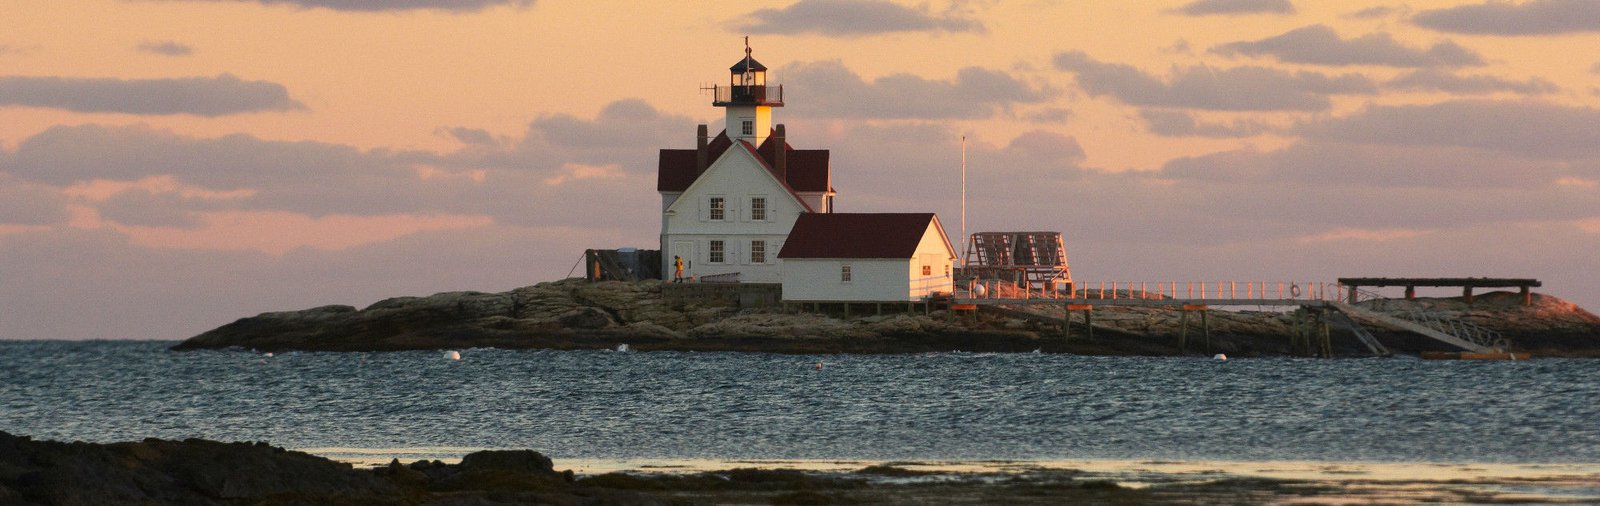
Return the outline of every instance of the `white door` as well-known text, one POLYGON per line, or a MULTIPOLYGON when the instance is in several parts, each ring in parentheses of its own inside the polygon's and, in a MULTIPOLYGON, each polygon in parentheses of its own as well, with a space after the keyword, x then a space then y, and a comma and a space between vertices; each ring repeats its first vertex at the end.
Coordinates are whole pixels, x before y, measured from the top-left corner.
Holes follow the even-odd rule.
MULTIPOLYGON (((696 259, 696 254, 695 241, 689 240, 674 240, 672 244, 672 249, 671 254, 682 259, 684 263, 685 269, 684 277, 688 277, 693 268, 693 264, 696 259)), ((673 274, 669 272, 664 278, 671 279, 673 274)), ((668 266, 672 265, 673 260, 668 260, 668 266)))

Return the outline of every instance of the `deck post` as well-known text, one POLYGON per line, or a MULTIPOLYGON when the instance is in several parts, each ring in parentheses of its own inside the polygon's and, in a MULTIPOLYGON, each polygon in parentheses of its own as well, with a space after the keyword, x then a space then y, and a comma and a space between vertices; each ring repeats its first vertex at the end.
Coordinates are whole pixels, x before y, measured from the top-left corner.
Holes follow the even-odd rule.
POLYGON ((1463 287, 1463 297, 1466 303, 1470 304, 1474 302, 1473 286, 1468 285, 1463 287))
POLYGON ((1416 296, 1415 291, 1415 285, 1407 285, 1405 288, 1405 299, 1410 300, 1414 300, 1416 296))
POLYGON ((1321 345, 1323 358, 1332 358, 1331 343, 1331 327, 1326 312, 1321 314, 1321 345))
POLYGON ((1348 298, 1347 303, 1352 304, 1356 304, 1358 301, 1358 285, 1349 285, 1348 290, 1348 298))
POLYGON ((1532 304, 1531 291, 1529 286, 1523 285, 1520 290, 1520 294, 1523 299, 1523 304, 1526 306, 1532 304))
POLYGON ((1298 314, 1299 310, 1298 307, 1295 311, 1290 313, 1289 328, 1289 336, 1290 354, 1295 356, 1296 352, 1298 325, 1298 314))
POLYGON ((1181 311, 1180 324, 1180 331, 1178 343, 1178 346, 1180 354, 1186 354, 1186 343, 1188 328, 1189 311, 1185 309, 1181 311))

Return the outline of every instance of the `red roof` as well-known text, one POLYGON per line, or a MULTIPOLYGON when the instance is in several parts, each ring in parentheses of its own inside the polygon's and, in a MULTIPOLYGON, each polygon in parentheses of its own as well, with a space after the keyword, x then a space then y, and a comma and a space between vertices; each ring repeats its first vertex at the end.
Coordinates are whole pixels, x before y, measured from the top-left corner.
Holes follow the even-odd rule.
MULTIPOLYGON (((786 152, 786 177, 779 179, 794 192, 831 192, 829 150, 796 150, 786 142, 782 144, 786 152)), ((695 169, 696 149, 661 149, 658 169, 658 192, 683 192, 699 177, 695 169)), ((708 143, 707 166, 720 158, 733 144, 724 130, 708 143)), ((755 151, 771 172, 777 146, 775 137, 771 136, 755 151)))
POLYGON ((806 213, 799 216, 778 256, 779 259, 798 258, 835 258, 882 259, 887 258, 904 259, 913 257, 930 223, 937 223, 934 213, 806 213))

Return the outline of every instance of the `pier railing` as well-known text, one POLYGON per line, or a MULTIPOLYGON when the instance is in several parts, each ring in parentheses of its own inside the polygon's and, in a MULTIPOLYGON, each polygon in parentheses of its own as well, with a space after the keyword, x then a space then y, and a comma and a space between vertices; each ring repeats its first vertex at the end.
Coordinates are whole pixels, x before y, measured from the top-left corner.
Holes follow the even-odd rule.
MULTIPOLYGON (((1391 317, 1407 321, 1447 335, 1485 347, 1504 350, 1508 348, 1509 342, 1503 335, 1496 330, 1470 323, 1463 320, 1446 316, 1438 312, 1428 311, 1415 304, 1407 304, 1399 308, 1389 307, 1368 309, 1391 317)), ((1381 293, 1357 288, 1349 291, 1354 293, 1358 302, 1386 299, 1381 293)))
POLYGON ((1072 292, 1047 286, 1039 289, 1023 287, 1009 281, 974 279, 965 284, 967 298, 976 299, 1040 299, 1123 300, 1252 301, 1337 301, 1344 292, 1344 288, 1336 283, 1308 281, 1108 281, 1075 283, 1072 292))

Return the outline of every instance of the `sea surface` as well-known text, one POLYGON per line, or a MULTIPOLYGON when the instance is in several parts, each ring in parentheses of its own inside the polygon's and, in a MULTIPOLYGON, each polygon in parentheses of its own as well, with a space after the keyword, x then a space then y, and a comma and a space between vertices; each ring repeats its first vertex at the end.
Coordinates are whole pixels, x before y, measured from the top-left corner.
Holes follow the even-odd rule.
POLYGON ((335 353, 169 352, 172 342, 0 341, 0 430, 37 439, 113 442, 149 438, 257 441, 337 457, 455 458, 478 449, 536 449, 560 459, 663 460, 932 460, 961 461, 1097 459, 1527 464, 1600 463, 1600 360, 1565 359, 1500 362, 1363 359, 1091 357, 1047 354, 783 355, 771 354, 465 349, 457 360, 442 352, 335 353))

